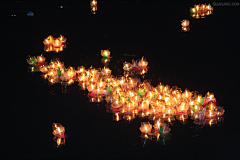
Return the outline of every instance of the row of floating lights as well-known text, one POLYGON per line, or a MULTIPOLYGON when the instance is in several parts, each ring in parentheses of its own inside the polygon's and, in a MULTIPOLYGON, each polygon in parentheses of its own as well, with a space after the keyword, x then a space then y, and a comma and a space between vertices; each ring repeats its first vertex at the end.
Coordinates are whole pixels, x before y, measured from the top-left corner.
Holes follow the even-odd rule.
POLYGON ((209 4, 208 5, 204 4, 197 4, 199 5, 194 5, 194 7, 192 8, 190 8, 191 17, 198 19, 201 18, 205 18, 206 15, 211 15, 213 11, 213 7, 209 4))
MULTIPOLYGON (((171 88, 167 85, 160 83, 154 88, 148 80, 141 82, 139 78, 133 77, 137 74, 143 74, 147 73, 148 63, 145 58, 131 63, 127 62, 123 63, 124 74, 123 76, 115 77, 111 74, 111 70, 107 67, 95 69, 92 65, 88 70, 83 65, 75 69, 72 67, 65 68, 64 63, 57 59, 53 60, 48 64, 45 61, 45 57, 41 55, 36 57, 29 57, 27 60, 28 64, 37 69, 35 71, 42 72, 44 78, 48 79, 50 84, 59 83, 65 86, 70 85, 77 81, 81 89, 90 91, 88 95, 91 102, 100 102, 105 99, 110 110, 113 114, 113 119, 116 121, 123 119, 127 122, 130 122, 138 116, 140 119, 147 118, 153 123, 153 125, 148 122, 143 122, 139 128, 142 133, 141 137, 145 139, 154 139, 158 141, 160 136, 166 136, 170 131, 169 125, 166 123, 170 123, 176 119, 182 123, 185 123, 188 118, 191 117, 196 125, 203 125, 207 124, 210 126, 222 121, 225 110, 223 108, 216 105, 216 100, 213 93, 208 92, 204 97, 197 92, 191 92, 186 88, 184 92, 179 88, 175 86, 171 88)), ((110 50, 102 50, 101 52, 102 56, 110 57, 110 50)), ((63 130, 63 129, 56 127, 54 130, 63 130)))
POLYGON ((46 38, 45 38, 43 42, 44 46, 44 51, 47 52, 52 52, 52 51, 57 53, 63 51, 66 47, 66 41, 67 39, 62 35, 61 35, 57 38, 55 38, 51 35, 50 35, 46 38))

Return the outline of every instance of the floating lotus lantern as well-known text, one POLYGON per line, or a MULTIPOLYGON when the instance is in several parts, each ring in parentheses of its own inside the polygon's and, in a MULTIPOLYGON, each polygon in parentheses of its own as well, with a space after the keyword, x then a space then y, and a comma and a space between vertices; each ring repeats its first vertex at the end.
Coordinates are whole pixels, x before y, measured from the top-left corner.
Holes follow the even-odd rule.
POLYGON ((148 64, 148 63, 144 57, 142 57, 142 59, 138 62, 138 66, 142 68, 146 68, 148 64))
POLYGON ((107 58, 111 58, 110 55, 111 52, 108 50, 101 50, 101 53, 102 57, 107 58))
POLYGON ((58 38, 59 41, 63 44, 65 44, 67 39, 62 35, 61 34, 58 38))
POLYGON ((189 20, 185 19, 181 21, 182 31, 184 32, 188 32, 190 30, 189 25, 190 24, 189 20))
POLYGON ((189 108, 189 106, 184 102, 183 102, 177 107, 177 111, 180 113, 188 114, 187 113, 187 112, 189 108))
POLYGON ((159 130, 160 135, 165 135, 169 134, 169 133, 171 130, 168 126, 167 124, 163 123, 159 130))
POLYGON ((54 40, 54 39, 52 35, 50 35, 46 38, 45 38, 43 42, 45 46, 51 46, 53 44, 54 40))
POLYGON ((139 129, 142 133, 150 133, 152 129, 152 125, 148 122, 141 122, 141 125, 139 129))
POLYGON ((97 1, 95 0, 91 0, 90 2, 91 12, 92 14, 96 14, 97 8, 97 1))
POLYGON ((214 102, 216 102, 216 98, 215 100, 214 95, 215 94, 208 92, 207 93, 205 96, 205 103, 214 102))
POLYGON ((30 58, 26 59, 28 64, 32 66, 35 66, 37 62, 37 58, 34 56, 35 57, 30 56, 28 57, 30 58))
POLYGON ((128 62, 124 62, 123 65, 123 70, 129 71, 132 70, 132 64, 128 62))
POLYGON ((109 68, 105 68, 105 66, 102 70, 102 75, 105 76, 110 76, 111 74, 111 70, 109 68))
POLYGON ((46 58, 41 54, 40 56, 37 56, 36 60, 38 64, 43 64, 44 63, 46 58))
POLYGON ((163 126, 164 122, 162 119, 157 119, 156 121, 155 119, 154 125, 155 126, 153 126, 155 130, 159 131, 162 126, 163 126))
POLYGON ((189 20, 185 19, 181 21, 181 26, 184 27, 189 27, 189 23, 190 24, 189 20))
POLYGON ((52 126, 53 132, 52 132, 54 136, 61 138, 62 137, 66 137, 65 134, 65 127, 64 127, 59 123, 53 123, 52 126))
POLYGON ((47 65, 43 65, 40 67, 40 71, 43 73, 47 73, 48 71, 48 66, 47 65))
POLYGON ((216 112, 217 112, 216 115, 219 116, 223 116, 225 111, 223 108, 224 107, 217 107, 216 112))

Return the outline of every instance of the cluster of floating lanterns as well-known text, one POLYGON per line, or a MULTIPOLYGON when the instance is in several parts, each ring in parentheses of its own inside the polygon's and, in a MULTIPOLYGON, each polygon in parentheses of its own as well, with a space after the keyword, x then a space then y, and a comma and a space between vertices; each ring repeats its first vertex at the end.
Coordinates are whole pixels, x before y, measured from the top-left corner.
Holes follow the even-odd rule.
POLYGON ((42 56, 44 55, 42 55, 35 57, 29 56, 29 58, 27 60, 28 63, 32 72, 36 72, 39 71, 43 73, 43 77, 48 80, 50 84, 61 83, 61 84, 66 86, 71 84, 75 82, 73 81, 77 78, 76 71, 73 67, 69 66, 68 68, 65 68, 64 63, 57 59, 51 60, 51 61, 48 65, 45 61, 45 57, 42 56))
POLYGON ((91 10, 91 14, 96 14, 97 8, 97 0, 91 0, 90 3, 91 10))
POLYGON ((201 18, 205 18, 206 15, 211 15, 213 12, 213 8, 209 3, 208 5, 204 4, 200 4, 196 5, 196 3, 193 8, 190 8, 190 14, 191 12, 190 16, 197 19, 201 18))
MULTIPOLYGON (((76 80, 79 84, 80 88, 84 90, 87 89, 89 92, 88 96, 91 102, 100 102, 106 100, 108 109, 113 115, 113 120, 116 121, 123 119, 127 122, 130 122, 137 117, 141 119, 148 119, 152 124, 145 122, 141 124, 140 130, 142 133, 141 137, 145 139, 153 139, 158 141, 160 136, 164 136, 168 135, 170 131, 169 124, 176 119, 182 123, 186 123, 189 117, 193 120, 196 125, 202 126, 207 125, 211 126, 223 121, 223 116, 225 111, 224 108, 216 105, 216 100, 213 93, 208 92, 205 96, 203 96, 197 92, 192 92, 187 89, 183 91, 179 88, 175 86, 171 88, 167 85, 160 83, 154 88, 148 80, 142 81, 135 75, 140 75, 147 72, 148 62, 143 58, 140 60, 130 62, 124 62, 123 67, 124 75, 116 77, 113 76, 110 69, 106 67, 96 69, 91 66, 88 70, 83 65, 75 69, 72 67, 65 68, 64 63, 57 59, 53 60, 48 64, 46 64, 45 59, 42 55, 35 57, 29 57, 27 60, 28 64, 37 68, 35 71, 39 71, 43 73, 43 77, 47 79, 51 84, 60 83, 65 86, 72 85, 76 80)), ((110 58, 110 50, 102 50, 101 54, 107 58, 110 58)))
POLYGON ((63 51, 66 47, 66 41, 67 39, 62 35, 61 35, 57 38, 55 38, 51 35, 50 35, 46 38, 45 38, 43 42, 44 46, 44 51, 47 52, 52 52, 52 51, 57 53, 63 51))
MULTIPOLYGON (((201 19, 205 18, 206 15, 211 15, 213 12, 213 8, 209 3, 208 5, 204 4, 200 4, 196 5, 196 3, 193 8, 191 6, 190 11, 190 16, 196 19, 203 18, 201 19)), ((183 32, 189 32, 190 30, 190 26, 189 28, 190 22, 190 21, 186 19, 184 19, 181 21, 182 31, 183 32)))
POLYGON ((64 144, 65 146, 65 139, 67 136, 65 133, 65 127, 64 127, 59 123, 53 123, 52 126, 53 131, 52 133, 54 136, 53 140, 56 142, 56 146, 59 147, 63 146, 64 144))

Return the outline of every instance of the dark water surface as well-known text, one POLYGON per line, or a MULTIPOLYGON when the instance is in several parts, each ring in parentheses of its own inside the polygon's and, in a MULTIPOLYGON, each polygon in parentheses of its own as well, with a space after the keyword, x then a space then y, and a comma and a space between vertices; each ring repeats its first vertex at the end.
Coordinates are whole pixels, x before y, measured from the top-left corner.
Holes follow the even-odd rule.
POLYGON ((239 159, 239 102, 239 71, 238 67, 239 59, 239 35, 237 31, 239 24, 239 19, 236 14, 240 7, 214 7, 214 13, 204 19, 194 20, 189 18, 189 8, 195 4, 185 1, 180 2, 168 1, 164 2, 144 1, 115 1, 98 1, 98 10, 96 15, 91 15, 89 2, 81 3, 74 1, 69 2, 23 1, 8 3, 4 9, 3 27, 1 31, 3 38, 1 57, 3 69, 1 69, 3 90, 2 102, 0 115, 1 119, 1 159, 131 159, 159 159, 163 158, 186 159, 222 159, 239 159), (136 59, 145 56, 149 64, 149 71, 146 76, 154 86, 160 81, 166 85, 177 86, 183 89, 187 88, 192 91, 197 90, 204 96, 208 91, 213 92, 220 106, 224 106, 226 115, 225 120, 222 124, 211 127, 204 127, 200 130, 196 130, 190 119, 187 124, 182 124, 177 121, 171 127, 171 140, 166 142, 165 146, 160 143, 150 143, 146 147, 142 146, 139 129, 141 121, 138 117, 130 123, 112 121, 112 114, 106 112, 105 102, 97 103, 88 103, 87 91, 81 91, 76 83, 69 87, 67 94, 61 94, 61 85, 50 86, 40 77, 40 73, 28 73, 26 59, 29 55, 37 55, 42 54, 46 57, 48 62, 56 56, 67 66, 75 67, 83 65, 87 68, 92 65, 97 68, 102 67, 100 49, 110 49, 112 58, 109 66, 115 76, 123 74, 122 63, 126 61, 131 61, 133 57, 123 55, 135 55, 136 59), (44 53, 42 40, 50 34, 56 37, 61 34, 67 38, 67 49, 60 53, 44 53), (60 148, 54 148, 52 130, 51 126, 52 122, 58 122, 65 126, 67 135, 66 145, 60 148), (190 33, 181 32, 180 20, 190 19, 190 33), (34 11, 35 17, 26 17, 22 11, 29 10, 34 11), (67 6, 63 9, 59 9, 60 5, 67 6), (14 13, 17 17, 10 17, 14 13))

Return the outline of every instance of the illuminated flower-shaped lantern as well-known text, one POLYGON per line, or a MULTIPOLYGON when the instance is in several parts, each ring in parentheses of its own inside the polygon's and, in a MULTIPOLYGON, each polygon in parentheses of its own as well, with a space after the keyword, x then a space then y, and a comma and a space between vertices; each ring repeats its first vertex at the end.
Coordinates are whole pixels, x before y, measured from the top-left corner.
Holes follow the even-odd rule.
POLYGON ((37 55, 36 62, 37 60, 37 65, 41 65, 45 63, 45 59, 46 59, 42 54, 38 56, 37 55))
POLYGON ((147 68, 148 63, 144 57, 142 57, 142 59, 138 62, 138 66, 143 69, 143 68, 147 68))
POLYGON ((76 77, 76 72, 74 68, 70 66, 69 67, 66 71, 69 78, 70 79, 75 79, 76 77))
POLYGON ((144 117, 149 116, 149 101, 147 100, 142 101, 140 104, 139 102, 138 109, 138 114, 139 118, 146 118, 144 117))
POLYGON ((61 34, 58 38, 59 41, 63 44, 65 44, 67 39, 62 35, 61 34))
POLYGON ((90 6, 93 6, 91 7, 96 6, 97 6, 97 0, 91 0, 90 2, 90 6))
POLYGON ((109 77, 111 74, 111 70, 108 68, 104 67, 101 72, 102 76, 109 77))
POLYGON ((178 113, 176 114, 189 114, 187 112, 189 108, 189 107, 186 102, 182 102, 178 107, 177 105, 177 111, 178 113))
POLYGON ((44 73, 44 74, 48 72, 48 66, 46 65, 42 65, 39 70, 40 70, 40 72, 44 73))
POLYGON ((127 79, 125 77, 121 76, 120 76, 117 81, 118 85, 124 89, 128 89, 127 88, 128 83, 127 85, 127 79))
POLYGON ((143 97, 145 95, 146 91, 144 87, 144 85, 141 85, 135 89, 135 93, 136 92, 138 96, 143 97))
POLYGON ((142 133, 146 134, 150 133, 152 129, 152 125, 148 122, 141 122, 141 125, 139 129, 142 133))
POLYGON ((52 126, 53 131, 52 134, 57 137, 59 138, 63 138, 66 137, 65 132, 65 127, 64 127, 59 123, 53 123, 52 126))
POLYGON ((121 101, 117 98, 115 100, 111 105, 112 108, 118 108, 122 106, 122 105, 121 101))
POLYGON ((67 136, 65 133, 65 128, 59 123, 53 123, 52 126, 53 132, 52 132, 54 136, 53 140, 56 142, 56 146, 57 148, 62 146, 65 145, 65 139, 67 136))
POLYGON ((28 59, 26 59, 28 64, 31 66, 30 69, 31 72, 36 72, 40 70, 41 69, 41 65, 42 67, 45 63, 45 57, 42 55, 40 55, 36 57, 34 55, 33 57, 31 56, 30 55, 28 59))
POLYGON ((156 121, 155 119, 154 125, 155 126, 153 126, 155 130, 159 131, 162 126, 164 125, 164 121, 161 119, 157 119, 156 121))
POLYGON ((34 56, 35 57, 30 56, 28 57, 30 58, 26 59, 28 64, 32 66, 36 66, 37 62, 37 58, 34 56))
POLYGON ((101 50, 101 54, 103 58, 111 58, 110 55, 111 52, 108 50, 101 50))
POLYGON ((223 116, 225 111, 223 107, 217 107, 216 112, 217 112, 216 116, 223 116))
POLYGON ((182 31, 185 32, 189 32, 190 30, 189 24, 190 24, 189 20, 185 19, 181 21, 182 31))
POLYGON ((137 103, 134 101, 127 101, 129 102, 125 103, 124 107, 123 105, 125 112, 126 114, 127 112, 130 113, 135 113, 135 109, 137 108, 137 103))
POLYGON ((209 15, 213 14, 213 8, 209 3, 206 7, 206 13, 204 14, 209 15))
MULTIPOLYGON (((62 82, 67 82, 71 79, 70 78, 67 73, 68 72, 61 72, 60 78, 62 82)), ((58 73, 59 73, 59 72, 58 71, 58 73)))
POLYGON ((214 94, 209 92, 207 92, 207 94, 205 96, 204 100, 204 104, 203 105, 208 103, 211 102, 216 103, 216 99, 214 98, 214 94))
POLYGON ((213 10, 213 8, 209 3, 206 7, 206 10, 211 11, 213 10))
POLYGON ((127 84, 128 82, 127 87, 129 90, 134 90, 132 89, 136 88, 137 84, 137 82, 134 78, 128 77, 127 80, 127 84))
POLYGON ((147 67, 148 63, 144 57, 142 57, 142 59, 137 62, 137 63, 133 61, 132 67, 133 65, 133 70, 138 74, 145 75, 143 74, 147 73, 149 67, 148 66, 147 67))
POLYGON ((97 1, 95 0, 91 0, 90 2, 91 12, 92 14, 96 14, 97 8, 97 1))
POLYGON ((43 44, 44 42, 44 46, 53 46, 54 40, 53 36, 51 35, 48 36, 48 37, 44 39, 43 44))
POLYGON ((184 89, 186 90, 182 93, 181 97, 184 101, 188 101, 191 100, 192 94, 188 89, 184 89))
POLYGON ((128 62, 124 62, 123 65, 123 70, 127 71, 131 71, 132 69, 132 64, 128 62))
POLYGON ((93 14, 96 14, 97 8, 97 6, 93 6, 91 10, 92 15, 93 14))
POLYGON ((195 98, 195 102, 194 103, 200 107, 203 108, 203 106, 202 106, 204 103, 204 97, 203 99, 201 95, 196 95, 198 96, 194 97, 195 98))
POLYGON ((165 136, 165 135, 169 134, 169 133, 171 130, 166 123, 163 123, 159 130, 159 132, 161 136, 165 136))
POLYGON ((196 13, 196 9, 191 7, 190 9, 190 13, 195 14, 196 13))

